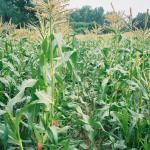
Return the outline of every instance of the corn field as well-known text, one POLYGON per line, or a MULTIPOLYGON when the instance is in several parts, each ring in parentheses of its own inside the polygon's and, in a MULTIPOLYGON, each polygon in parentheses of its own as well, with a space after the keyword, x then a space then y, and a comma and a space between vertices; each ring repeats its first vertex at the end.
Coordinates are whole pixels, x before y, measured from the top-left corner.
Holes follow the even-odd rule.
POLYGON ((66 12, 61 10, 66 6, 66 1, 54 5, 53 1, 48 1, 48 3, 43 2, 40 8, 45 9, 44 14, 41 15, 41 10, 38 9, 37 13, 40 23, 40 27, 32 26, 38 33, 38 40, 33 42, 27 37, 20 36, 18 40, 13 40, 14 28, 5 28, 1 30, 0 35, 0 149, 3 150, 150 150, 150 30, 146 29, 142 30, 132 31, 133 35, 131 37, 127 36, 118 29, 111 28, 112 34, 110 38, 100 38, 96 40, 80 41, 73 34, 65 37, 59 32, 62 27, 58 25, 67 24, 66 19, 58 14, 60 13, 64 16, 66 12), (61 6, 60 12, 57 11, 61 6))

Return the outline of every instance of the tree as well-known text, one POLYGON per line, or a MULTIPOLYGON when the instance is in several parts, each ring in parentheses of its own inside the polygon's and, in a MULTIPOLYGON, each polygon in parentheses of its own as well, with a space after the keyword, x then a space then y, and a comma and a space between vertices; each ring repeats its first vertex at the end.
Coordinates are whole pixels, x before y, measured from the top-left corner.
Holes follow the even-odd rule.
POLYGON ((0 15, 3 19, 4 22, 10 22, 8 21, 12 20, 12 23, 18 24, 22 25, 26 23, 35 21, 36 19, 34 12, 31 10, 27 9, 27 7, 34 7, 34 5, 33 5, 31 0, 0 0, 0 15))
POLYGON ((96 22, 98 24, 103 25, 104 21, 104 9, 102 7, 98 7, 94 9, 93 10, 91 6, 84 6, 80 9, 77 9, 70 14, 70 22, 80 22, 89 23, 96 22))
POLYGON ((138 13, 138 15, 134 18, 133 22, 137 25, 134 25, 138 28, 142 28, 143 29, 147 27, 148 28, 150 28, 150 15, 147 13, 138 13))
POLYGON ((94 9, 93 10, 91 6, 84 6, 80 9, 77 9, 73 11, 70 15, 70 23, 72 27, 75 32, 79 33, 83 32, 84 34, 84 30, 91 30, 96 26, 94 25, 99 26, 104 24, 104 9, 102 7, 98 7, 94 9))
POLYGON ((94 9, 93 12, 93 21, 94 21, 99 24, 102 25, 104 24, 104 9, 102 7, 98 7, 94 9))

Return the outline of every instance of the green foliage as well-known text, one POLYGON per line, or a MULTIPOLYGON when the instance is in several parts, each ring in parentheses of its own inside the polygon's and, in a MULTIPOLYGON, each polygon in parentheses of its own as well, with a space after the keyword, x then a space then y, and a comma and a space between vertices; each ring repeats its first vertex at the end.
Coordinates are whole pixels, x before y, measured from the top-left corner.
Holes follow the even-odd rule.
POLYGON ((30 22, 30 23, 36 20, 35 13, 32 11, 27 9, 27 7, 32 7, 33 9, 34 5, 33 5, 31 0, 18 0, 20 1, 16 0, 0 0, 1 5, 0 6, 0 15, 2 18, 4 23, 5 22, 9 22, 11 20, 13 21, 11 22, 19 25, 23 25, 30 22))
POLYGON ((87 29, 90 30, 91 30, 93 26, 94 28, 94 23, 98 24, 99 25, 103 25, 104 23, 104 9, 102 7, 98 7, 94 9, 93 9, 89 6, 84 6, 80 9, 78 9, 74 11, 70 14, 70 21, 71 25, 75 32, 80 33, 87 29))
POLYGON ((71 25, 73 30, 77 33, 85 33, 87 29, 88 31, 92 30, 95 26, 100 26, 94 23, 95 22, 91 23, 79 22, 72 22, 70 23, 71 25))
POLYGON ((150 15, 146 13, 138 13, 138 15, 134 18, 133 23, 134 21, 136 25, 135 26, 139 29, 150 28, 150 15))
POLYGON ((94 9, 91 8, 91 6, 84 6, 80 9, 78 9, 72 12, 70 16, 70 22, 80 22, 89 23, 96 22, 98 24, 103 25, 104 21, 104 9, 102 7, 98 7, 94 9))

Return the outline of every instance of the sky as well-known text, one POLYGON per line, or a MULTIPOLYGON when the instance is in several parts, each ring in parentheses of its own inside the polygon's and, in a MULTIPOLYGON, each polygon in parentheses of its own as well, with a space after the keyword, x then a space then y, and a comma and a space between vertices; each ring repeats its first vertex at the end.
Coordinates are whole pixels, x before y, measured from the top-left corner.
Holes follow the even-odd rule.
POLYGON ((80 8, 84 5, 91 5, 93 8, 101 6, 104 8, 105 12, 110 11, 112 11, 111 2, 112 2, 115 8, 115 10, 120 10, 125 11, 126 14, 129 14, 130 6, 132 9, 133 16, 137 15, 139 11, 140 12, 146 12, 147 9, 150 9, 150 0, 70 0, 70 8, 80 8))

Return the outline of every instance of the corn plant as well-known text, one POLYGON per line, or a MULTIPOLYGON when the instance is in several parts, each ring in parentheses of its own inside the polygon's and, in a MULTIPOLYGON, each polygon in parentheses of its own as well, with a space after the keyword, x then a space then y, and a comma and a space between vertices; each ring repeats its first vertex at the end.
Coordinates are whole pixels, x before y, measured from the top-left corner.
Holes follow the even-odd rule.
POLYGON ((0 146, 2 150, 11 149, 19 149, 23 150, 30 149, 71 150, 75 149, 92 150, 106 149, 119 150, 137 149, 142 150, 149 150, 150 148, 150 60, 150 56, 149 29, 132 31, 133 35, 128 37, 122 31, 119 24, 116 28, 108 28, 112 33, 109 39, 105 38, 100 38, 96 40, 82 41, 77 40, 74 35, 67 39, 63 37, 61 33, 57 32, 62 24, 66 21, 65 1, 61 3, 49 0, 50 1, 37 1, 36 11, 39 16, 39 27, 35 27, 41 34, 37 42, 30 42, 27 36, 17 41, 13 41, 9 35, 0 37, 0 146), (57 15, 62 13, 62 16, 57 15))

